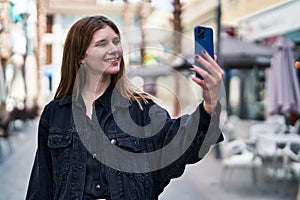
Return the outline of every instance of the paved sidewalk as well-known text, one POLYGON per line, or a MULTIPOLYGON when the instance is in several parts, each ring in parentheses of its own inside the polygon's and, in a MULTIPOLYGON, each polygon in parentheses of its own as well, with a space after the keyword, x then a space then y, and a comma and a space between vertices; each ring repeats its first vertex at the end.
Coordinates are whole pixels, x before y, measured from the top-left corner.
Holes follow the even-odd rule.
MULTIPOLYGON (((3 161, 0 164, 0 185, 1 183, 0 192, 0 200, 20 200, 25 199, 25 196, 29 177, 34 158, 34 154, 36 149, 37 120, 33 120, 26 123, 22 129, 14 131, 13 135, 10 138, 13 148, 13 154, 6 154, 3 161)), ((2 138, 1 143, 2 150, 5 151, 7 147, 6 143, 2 138)))
POLYGON ((221 160, 215 159, 213 150, 201 162, 187 167, 184 176, 178 179, 173 180, 161 196, 161 200, 202 200, 218 200, 216 199, 225 200, 295 200, 298 185, 297 185, 296 181, 288 182, 287 190, 283 191, 284 182, 280 182, 278 191, 275 193, 271 178, 263 177, 262 170, 258 171, 258 180, 256 184, 253 184, 252 179, 251 169, 234 169, 228 181, 223 184, 221 183, 222 167, 221 160))
MULTIPOLYGON (((214 152, 211 151, 204 160, 199 163, 187 167, 184 176, 177 179, 172 180, 169 186, 165 189, 164 193, 160 196, 160 200, 214 200, 218 199, 223 200, 294 200, 297 192, 297 182, 288 182, 287 191, 283 191, 283 183, 279 183, 279 192, 274 192, 270 179, 259 177, 257 184, 253 186, 251 179, 251 171, 248 169, 238 169, 233 171, 229 180, 225 183, 225 187, 221 184, 220 179, 222 171, 221 161, 214 158, 214 152)), ((29 122, 21 131, 16 131, 11 140, 15 151, 5 159, 0 165, 0 200, 24 200, 31 168, 33 163, 34 155, 36 147, 37 119, 29 122)), ((0 141, 2 146, 6 146, 4 142, 0 141)))

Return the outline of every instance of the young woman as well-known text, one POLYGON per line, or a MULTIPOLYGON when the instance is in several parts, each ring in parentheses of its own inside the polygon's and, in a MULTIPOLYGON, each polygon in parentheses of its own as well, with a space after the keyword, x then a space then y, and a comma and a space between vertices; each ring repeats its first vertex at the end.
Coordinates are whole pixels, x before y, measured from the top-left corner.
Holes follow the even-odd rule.
POLYGON ((157 105, 153 100, 152 96, 133 87, 126 77, 120 34, 116 25, 110 20, 103 16, 90 16, 78 20, 70 29, 65 42, 61 71, 61 80, 54 98, 44 109, 40 119, 38 131, 38 146, 28 188, 26 199, 36 199, 40 200, 53 199, 73 199, 154 200, 160 195, 171 179, 182 175, 187 164, 196 163, 206 154, 210 145, 220 142, 223 138, 218 127, 220 106, 218 99, 223 75, 223 71, 215 61, 204 51, 202 56, 196 54, 196 59, 208 70, 206 71, 194 66, 191 70, 200 74, 204 80, 193 77, 194 81, 202 87, 204 100, 191 115, 185 115, 175 119, 171 119, 167 111, 157 105))

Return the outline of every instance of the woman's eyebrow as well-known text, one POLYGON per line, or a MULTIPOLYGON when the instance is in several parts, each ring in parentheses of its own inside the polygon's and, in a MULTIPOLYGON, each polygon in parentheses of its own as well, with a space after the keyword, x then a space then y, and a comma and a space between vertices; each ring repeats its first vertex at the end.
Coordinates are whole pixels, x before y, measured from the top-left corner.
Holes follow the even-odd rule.
POLYGON ((106 41, 106 39, 100 39, 96 41, 95 40, 95 45, 97 45, 101 43, 106 41))

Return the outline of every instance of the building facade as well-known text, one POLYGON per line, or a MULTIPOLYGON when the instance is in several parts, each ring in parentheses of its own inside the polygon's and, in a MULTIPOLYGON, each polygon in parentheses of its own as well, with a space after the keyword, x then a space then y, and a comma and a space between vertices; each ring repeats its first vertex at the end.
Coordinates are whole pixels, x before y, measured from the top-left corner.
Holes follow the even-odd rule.
MULTIPOLYGON (((221 29, 233 36, 248 43, 256 43, 271 47, 274 40, 279 36, 285 36, 292 40, 295 44, 295 58, 300 58, 299 48, 300 40, 300 21, 298 20, 300 15, 298 11, 300 2, 296 0, 267 0, 263 1, 257 0, 223 0, 205 1, 190 0, 185 4, 182 17, 184 30, 191 39, 193 36, 193 26, 198 25, 211 26, 215 32, 215 47, 218 43, 217 27, 219 22, 221 25, 221 29), (218 6, 219 4, 221 8, 221 17, 218 23, 218 6)), ((226 71, 226 75, 232 88, 227 91, 228 100, 229 114, 236 114, 243 118, 262 119, 265 117, 265 96, 266 92, 265 88, 265 68, 255 66, 251 69, 234 69, 226 71), (246 95, 244 91, 247 91, 246 95)), ((298 74, 299 77, 299 69, 298 74)))

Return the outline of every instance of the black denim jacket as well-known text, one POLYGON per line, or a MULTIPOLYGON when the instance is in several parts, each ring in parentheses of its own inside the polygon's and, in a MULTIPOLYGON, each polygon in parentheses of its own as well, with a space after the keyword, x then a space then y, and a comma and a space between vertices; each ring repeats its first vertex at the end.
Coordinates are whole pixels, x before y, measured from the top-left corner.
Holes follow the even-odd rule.
MULTIPOLYGON (((182 175, 187 164, 191 164, 200 161, 207 152, 211 145, 223 140, 222 134, 219 128, 219 119, 220 105, 217 110, 218 112, 210 117, 205 111, 201 103, 191 115, 185 115, 176 119, 171 119, 167 111, 160 107, 151 100, 147 104, 143 104, 143 110, 141 110, 138 103, 124 99, 122 101, 112 104, 111 113, 104 119, 97 118, 97 101, 95 104, 95 111, 94 119, 98 120, 109 142, 99 142, 98 146, 106 148, 105 145, 116 145, 126 152, 141 153, 147 154, 158 150, 171 143, 176 136, 180 134, 180 139, 171 151, 163 152, 154 158, 149 155, 149 160, 144 160, 144 169, 140 169, 139 162, 131 158, 125 158, 118 154, 102 155, 102 158, 114 158, 114 161, 120 161, 120 167, 127 165, 132 166, 133 171, 119 169, 112 166, 106 166, 105 175, 108 181, 109 192, 112 200, 156 200, 160 194, 172 179, 182 175), (126 119, 129 113, 132 121, 140 127, 151 125, 151 120, 160 120, 160 116, 165 115, 167 118, 161 123, 163 124, 158 133, 149 137, 145 133, 144 137, 137 137, 127 133, 131 130, 123 131, 118 124, 124 124, 128 123, 126 119), (181 150, 184 152, 175 160, 167 164, 163 162, 170 156, 181 150), (195 137, 190 138, 191 129, 196 131, 195 137), (152 165, 153 160, 162 166, 159 167, 152 165), (185 149, 185 145, 190 143, 183 143, 191 139, 190 145, 185 149), (156 109, 149 109, 154 106, 156 109)), ((84 121, 80 122, 80 117, 74 120, 74 108, 81 107, 72 101, 72 96, 68 96, 62 99, 51 101, 44 109, 40 119, 38 130, 38 146, 28 188, 26 200, 46 200, 50 199, 61 200, 80 200, 83 198, 86 170, 88 146, 86 141, 93 143, 99 140, 82 138, 78 133, 84 128, 84 121)))

